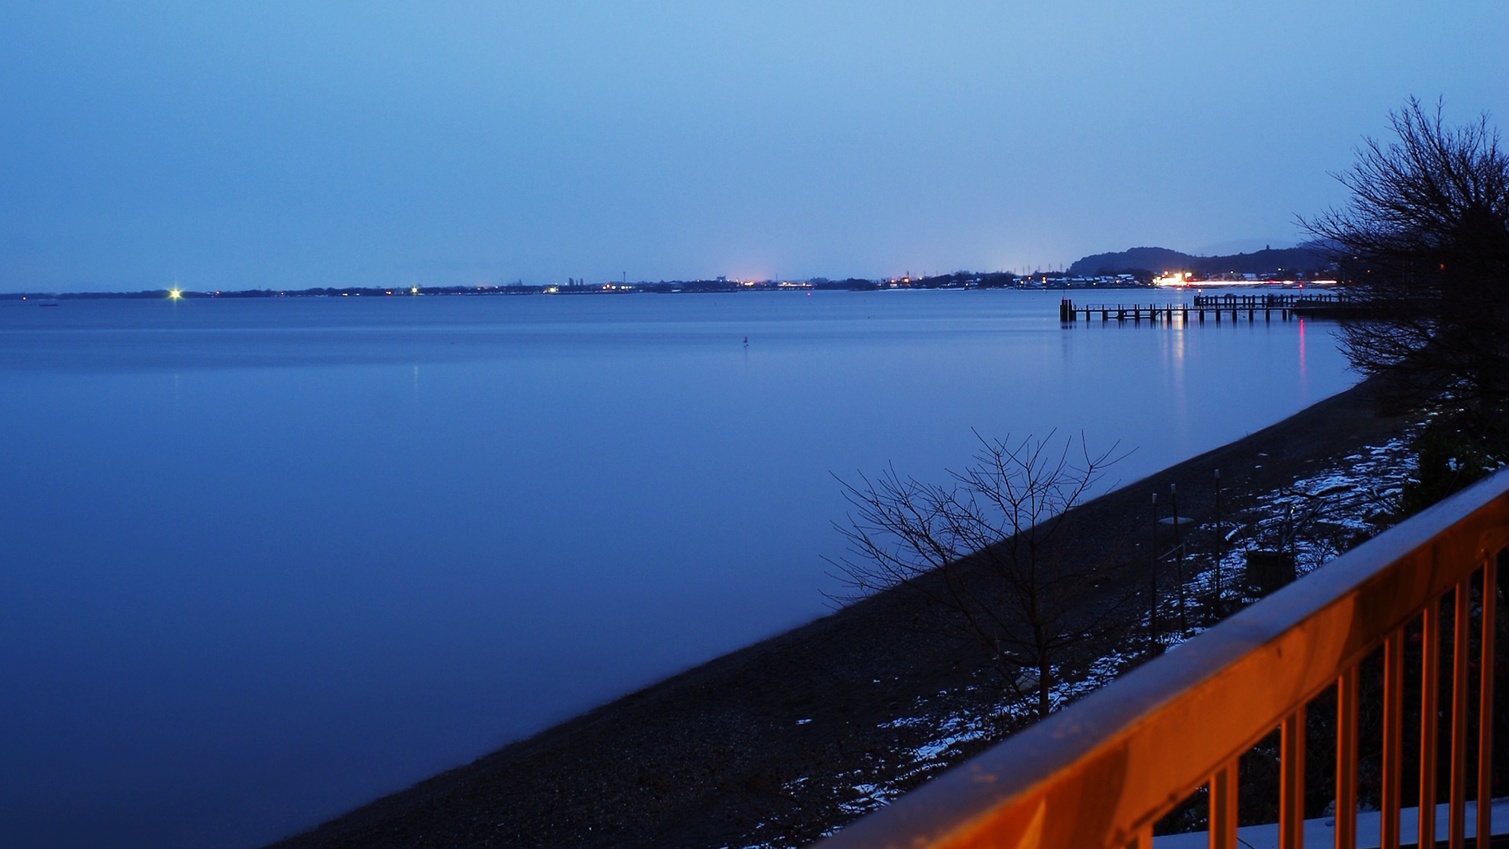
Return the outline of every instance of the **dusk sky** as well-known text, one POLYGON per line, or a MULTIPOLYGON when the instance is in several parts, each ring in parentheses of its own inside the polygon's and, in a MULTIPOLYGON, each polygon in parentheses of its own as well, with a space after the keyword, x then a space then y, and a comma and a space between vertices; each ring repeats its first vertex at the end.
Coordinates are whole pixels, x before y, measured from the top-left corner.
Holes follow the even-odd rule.
POLYGON ((1299 242, 1294 219, 1345 199, 1330 173, 1346 169, 1362 136, 1384 136, 1389 112, 1410 96, 1444 102, 1448 121, 1509 121, 1509 4, 1495 1, 1448 3, 1019 3, 763 2, 133 3, 9 0, 0 9, 0 291, 295 288, 360 285, 433 285, 743 277, 833 277, 1058 267, 1086 254, 1148 244, 1214 254, 1299 242))

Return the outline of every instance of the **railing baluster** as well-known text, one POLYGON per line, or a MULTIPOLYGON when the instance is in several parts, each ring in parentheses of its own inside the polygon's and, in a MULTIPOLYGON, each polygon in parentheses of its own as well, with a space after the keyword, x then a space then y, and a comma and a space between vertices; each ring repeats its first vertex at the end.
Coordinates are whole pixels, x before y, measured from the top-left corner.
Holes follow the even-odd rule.
POLYGON ((1439 647, 1441 627, 1440 597, 1427 602, 1422 613, 1422 632, 1420 745, 1418 823, 1418 847, 1434 846, 1435 841, 1436 773, 1437 769, 1438 731, 1439 647))
POLYGON ((1152 826, 1148 825, 1139 829, 1130 841, 1127 842, 1126 849, 1152 849, 1152 826))
POLYGON ((1396 630, 1386 638, 1384 648, 1383 693, 1383 717, 1380 849, 1400 849, 1399 822, 1402 770, 1403 647, 1403 630, 1396 630))
POLYGON ((1497 585, 1498 558, 1496 553, 1486 557, 1482 573, 1480 651, 1479 655, 1480 688, 1476 826, 1476 846, 1487 846, 1488 835, 1492 834, 1491 813, 1494 694, 1494 682, 1495 648, 1494 644, 1497 585))
POLYGON ((1237 843, 1236 835, 1238 807, 1238 761, 1233 759, 1213 776, 1209 786, 1209 849, 1236 849, 1237 843))
POLYGON ((1463 849, 1465 836, 1465 819, 1468 698, 1467 680, 1468 670, 1470 598, 1471 580, 1467 578, 1457 585, 1454 595, 1452 694, 1452 717, 1449 804, 1449 849, 1463 849))
POLYGON ((1280 834, 1279 849, 1303 849, 1304 806, 1304 744, 1305 708, 1302 704, 1298 709, 1283 720, 1281 727, 1280 758, 1280 834))
POLYGON ((1337 681, 1337 729, 1336 754, 1335 849, 1355 849, 1356 840, 1358 724, 1359 677, 1355 666, 1346 670, 1337 681))

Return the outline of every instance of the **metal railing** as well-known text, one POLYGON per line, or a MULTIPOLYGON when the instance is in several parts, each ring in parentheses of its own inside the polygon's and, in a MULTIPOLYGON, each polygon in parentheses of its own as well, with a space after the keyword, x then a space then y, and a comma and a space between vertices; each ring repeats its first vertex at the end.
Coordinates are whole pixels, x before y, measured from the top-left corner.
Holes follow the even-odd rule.
POLYGON ((1334 686, 1336 698, 1335 846, 1344 849, 1355 846, 1358 790, 1359 665, 1381 651, 1381 848, 1397 849, 1405 756, 1406 643, 1421 659, 1408 665, 1420 717, 1408 756, 1418 767, 1418 829, 1404 844, 1435 845, 1438 772, 1447 767, 1449 846, 1462 847, 1469 831, 1490 836, 1494 617, 1498 555, 1509 545, 1509 471, 1502 471, 1386 532, 1052 717, 1010 738, 836 834, 821 849, 872 847, 1038 847, 1042 849, 1151 848, 1154 823, 1203 788, 1208 790, 1209 845, 1215 849, 1236 847, 1238 758, 1280 728, 1279 846, 1298 849, 1303 839, 1306 705, 1334 686), (1443 603, 1451 599, 1449 695, 1438 700, 1442 685, 1443 603), (1469 777, 1472 772, 1477 804, 1471 830, 1466 819, 1469 777), (1476 717, 1469 717, 1469 682, 1477 678, 1476 717), (1476 618, 1478 638, 1470 638, 1469 623, 1476 618), (1469 765, 1469 740, 1478 755, 1469 765))

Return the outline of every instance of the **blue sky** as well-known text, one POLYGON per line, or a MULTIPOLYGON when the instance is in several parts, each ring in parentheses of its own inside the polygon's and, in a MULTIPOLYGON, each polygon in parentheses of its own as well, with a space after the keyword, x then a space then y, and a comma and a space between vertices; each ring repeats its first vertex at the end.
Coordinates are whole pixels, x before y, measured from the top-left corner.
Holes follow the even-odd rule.
POLYGON ((1297 242, 1293 218, 1344 200, 1330 173, 1346 169, 1362 136, 1384 134, 1388 112, 1409 96, 1445 101, 1448 120, 1509 119, 1509 5, 1501 3, 1012 3, 768 2, 132 3, 11 0, 0 9, 0 291, 206 289, 565 282, 565 278, 828 277, 1060 266, 1088 253, 1152 244, 1206 254, 1297 242))

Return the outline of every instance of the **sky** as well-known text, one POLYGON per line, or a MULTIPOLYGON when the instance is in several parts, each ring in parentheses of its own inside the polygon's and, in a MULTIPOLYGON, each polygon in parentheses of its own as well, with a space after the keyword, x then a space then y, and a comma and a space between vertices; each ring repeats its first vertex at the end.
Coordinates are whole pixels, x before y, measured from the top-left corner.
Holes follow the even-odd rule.
POLYGON ((1294 220, 1346 200, 1332 175, 1347 168, 1364 136, 1386 138, 1388 113, 1410 97, 1443 102, 1448 122, 1509 121, 1509 3, 1496 2, 1052 2, 513 2, 96 2, 9 0, 0 7, 0 292, 131 291, 179 286, 196 290, 630 280, 811 278, 1057 268, 1088 254, 1153 244, 1205 255, 1292 245, 1304 238, 1294 220))

